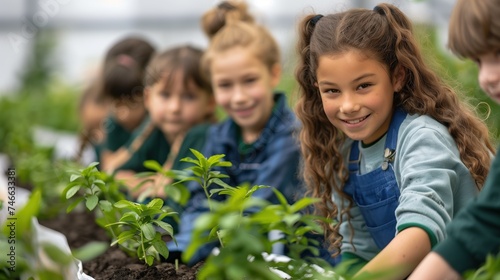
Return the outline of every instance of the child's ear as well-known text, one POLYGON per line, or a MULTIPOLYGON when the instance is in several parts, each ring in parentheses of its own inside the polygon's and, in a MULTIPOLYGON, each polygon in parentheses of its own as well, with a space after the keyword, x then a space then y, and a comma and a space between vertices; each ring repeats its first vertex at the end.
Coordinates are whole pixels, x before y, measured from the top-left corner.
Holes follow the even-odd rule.
POLYGON ((281 78, 282 68, 280 64, 278 63, 277 63, 273 65, 271 69, 271 80, 273 88, 275 88, 279 83, 281 78))
POLYGON ((400 65, 398 65, 395 70, 393 76, 393 88, 395 92, 399 92, 403 87, 405 82, 406 76, 406 72, 404 67, 400 65))

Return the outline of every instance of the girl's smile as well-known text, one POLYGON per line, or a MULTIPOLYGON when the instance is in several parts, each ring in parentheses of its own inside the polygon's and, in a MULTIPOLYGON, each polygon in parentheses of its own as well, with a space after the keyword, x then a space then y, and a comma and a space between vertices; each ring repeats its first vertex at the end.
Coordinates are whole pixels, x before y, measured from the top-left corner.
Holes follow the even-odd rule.
POLYGON ((342 121, 346 123, 347 125, 354 126, 360 125, 364 123, 364 121, 371 115, 368 115, 363 117, 355 119, 343 119, 342 121))

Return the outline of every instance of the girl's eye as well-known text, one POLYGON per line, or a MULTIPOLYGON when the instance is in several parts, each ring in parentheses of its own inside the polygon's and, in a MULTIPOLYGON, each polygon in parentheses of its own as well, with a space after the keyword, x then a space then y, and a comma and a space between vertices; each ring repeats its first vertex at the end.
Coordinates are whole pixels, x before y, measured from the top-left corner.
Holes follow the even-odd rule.
POLYGON ((170 97, 170 93, 168 92, 162 92, 161 91, 160 96, 164 98, 169 98, 170 97))
POLYGON ((325 94, 330 94, 337 93, 341 92, 337 89, 329 88, 331 89, 325 89, 321 90, 320 88, 320 92, 324 93, 325 94))
POLYGON ((359 90, 367 88, 373 85, 369 83, 364 83, 360 85, 359 85, 358 89, 361 89, 359 90))

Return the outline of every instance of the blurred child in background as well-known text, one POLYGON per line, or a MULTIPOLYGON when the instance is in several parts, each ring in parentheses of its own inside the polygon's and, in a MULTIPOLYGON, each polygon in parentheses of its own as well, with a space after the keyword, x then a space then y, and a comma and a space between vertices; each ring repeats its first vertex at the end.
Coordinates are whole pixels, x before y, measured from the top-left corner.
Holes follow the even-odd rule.
POLYGON ((80 147, 76 157, 77 162, 79 162, 85 165, 93 161, 101 162, 100 156, 105 137, 105 133, 103 124, 109 113, 109 105, 103 97, 99 95, 99 86, 97 81, 94 81, 85 88, 80 99, 79 108, 78 106, 81 125, 80 140, 80 147), (84 158, 84 153, 90 145, 93 152, 89 160, 84 158))
POLYGON ((202 78, 200 69, 202 50, 191 46, 180 46, 168 50, 154 57, 147 68, 147 74, 145 78, 144 105, 149 114, 149 119, 139 129, 127 149, 128 157, 124 157, 124 161, 118 164, 116 175, 118 179, 124 180, 132 196, 137 197, 145 191, 152 196, 163 196, 163 188, 168 182, 161 176, 154 177, 154 184, 145 184, 139 190, 134 189, 137 184, 144 179, 137 179, 133 177, 136 172, 148 171, 144 166, 144 160, 154 160, 161 164, 166 170, 173 169, 179 170, 184 168, 183 163, 180 159, 191 155, 189 148, 200 150, 203 146, 208 125, 215 120, 215 103, 210 84, 202 78))
POLYGON ((156 49, 147 41, 139 37, 130 36, 120 40, 111 47, 106 54, 104 61, 102 72, 101 91, 103 97, 110 101, 111 113, 104 124, 105 132, 105 140, 101 156, 101 169, 108 171, 114 170, 127 154, 124 145, 129 141, 133 131, 143 122, 147 114, 143 102, 143 97, 145 69, 156 49))
MULTIPOLYGON (((203 58, 202 68, 204 74, 211 82, 216 102, 228 116, 227 120, 210 128, 205 148, 201 152, 207 157, 217 154, 225 154, 225 160, 232 162, 232 167, 219 171, 230 176, 224 181, 233 187, 247 183, 254 185, 268 185, 281 191, 291 204, 294 200, 299 184, 298 175, 299 147, 293 135, 297 131, 298 123, 292 111, 288 108, 285 94, 274 91, 281 78, 280 52, 277 43, 267 29, 255 23, 253 16, 248 13, 247 6, 242 2, 223 2, 205 13, 202 19, 203 29, 210 39, 210 44, 203 58)), ((190 244, 193 222, 202 212, 207 211, 205 202, 206 198, 203 189, 195 183, 190 188, 192 196, 186 209, 181 216, 180 231, 176 238, 177 243, 171 242, 167 244, 173 258, 180 255, 190 244)), ((271 188, 257 190, 253 195, 269 201, 278 203, 271 188)), ((201 249, 189 263, 193 264, 207 257, 213 247, 208 246, 201 249)))

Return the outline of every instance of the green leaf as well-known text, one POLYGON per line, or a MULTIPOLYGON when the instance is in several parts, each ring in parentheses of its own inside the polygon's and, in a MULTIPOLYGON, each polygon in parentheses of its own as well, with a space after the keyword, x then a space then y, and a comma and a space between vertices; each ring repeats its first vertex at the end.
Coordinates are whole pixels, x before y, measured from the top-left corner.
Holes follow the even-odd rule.
POLYGON ((136 173, 134 176, 134 177, 139 178, 145 178, 158 174, 155 172, 151 172, 147 171, 149 172, 144 172, 136 173))
POLYGON ((238 227, 240 223, 241 219, 242 220, 240 215, 238 214, 240 213, 234 213, 230 214, 227 214, 221 217, 219 221, 219 224, 221 228, 226 228, 224 229, 238 227))
POLYGON ((71 256, 66 253, 57 246, 55 244, 47 243, 43 243, 42 246, 43 250, 47 255, 50 259, 57 263, 60 266, 65 266, 69 264, 72 260, 71 256))
POLYGON ((173 228, 171 225, 165 222, 157 220, 156 219, 153 223, 165 230, 168 234, 168 235, 172 236, 174 235, 173 228))
POLYGON ((70 198, 80 190, 80 185, 78 185, 71 187, 66 193, 66 199, 69 199, 70 198))
POLYGON ((103 188, 105 186, 105 182, 100 179, 98 179, 94 181, 94 184, 100 186, 98 187, 103 188))
POLYGON ((99 200, 97 196, 95 195, 85 196, 86 202, 86 206, 91 212, 97 205, 99 200))
POLYGON ((162 238, 158 235, 152 242, 153 247, 157 250, 156 251, 166 259, 167 259, 169 255, 169 251, 167 247, 165 242, 160 239, 162 238))
POLYGON ((165 196, 169 198, 176 202, 180 202, 182 198, 182 194, 180 189, 170 185, 165 188, 165 196))
POLYGON ((66 212, 67 213, 71 212, 78 204, 84 200, 84 197, 80 197, 78 198, 67 207, 66 212))
POLYGON ((130 201, 126 200, 120 200, 114 204, 114 207, 119 208, 129 208, 131 210, 136 208, 136 204, 130 201))
POLYGON ((109 244, 106 242, 91 241, 80 247, 72 250, 72 255, 79 260, 83 262, 89 261, 92 260, 101 255, 109 248, 109 244))
POLYGON ((291 226, 296 223, 296 222, 300 220, 301 215, 297 213, 296 214, 288 215, 287 214, 284 218, 283 216, 283 220, 287 225, 291 226))
POLYGON ((221 159, 225 157, 225 155, 223 154, 218 154, 216 155, 210 156, 207 161, 209 167, 211 167, 216 163, 220 161, 221 159))
POLYGON ((178 189, 180 192, 181 193, 180 198, 177 202, 183 206, 187 204, 191 195, 191 194, 190 190, 186 187, 182 185, 178 185, 174 187, 174 188, 178 189))
POLYGON ((288 208, 289 205, 287 200, 286 199, 280 191, 274 188, 272 189, 275 194, 280 202, 282 206, 283 205, 286 206, 288 208))
POLYGON ((222 187, 226 189, 235 189, 220 179, 219 178, 215 178, 211 180, 211 182, 222 187))
POLYGON ((206 166, 206 162, 207 160, 204 155, 195 149, 191 148, 190 147, 190 151, 193 153, 200 163, 204 162, 204 165, 200 165, 202 166, 206 166))
POLYGON ((159 172, 163 170, 162 166, 156 161, 154 160, 147 160, 144 162, 144 166, 149 169, 159 172))
POLYGON ((109 201, 105 200, 100 200, 102 201, 99 201, 100 208, 105 212, 108 212, 112 210, 113 209, 113 205, 109 201))
POLYGON ((156 232, 152 224, 151 223, 147 223, 140 226, 141 230, 143 233, 146 240, 152 240, 155 236, 156 232))
POLYGON ((204 172, 204 171, 203 167, 198 166, 194 166, 193 168, 192 166, 192 170, 195 175, 199 177, 203 176, 204 172))
POLYGON ((154 262, 154 257, 150 255, 146 255, 145 259, 146 265, 147 263, 150 267, 154 262))
POLYGON ((232 163, 228 161, 222 161, 218 163, 217 162, 216 166, 223 167, 231 167, 232 165, 232 163))
POLYGON ((147 204, 147 207, 150 208, 157 209, 161 209, 164 203, 164 201, 163 200, 159 198, 156 198, 154 199, 147 204))
POLYGON ((85 169, 89 169, 90 170, 97 166, 98 164, 99 166, 99 162, 93 162, 89 164, 85 169))
POLYGON ((119 244, 121 244, 128 240, 133 239, 135 235, 135 232, 132 230, 128 230, 130 231, 125 231, 119 234, 119 235, 117 238, 111 245, 112 246, 118 243, 119 244))
POLYGON ((143 210, 141 214, 140 213, 141 217, 148 217, 150 218, 158 214, 160 214, 164 212, 160 209, 157 209, 151 208, 149 209, 143 210))
POLYGON ((198 166, 199 166, 199 161, 194 159, 190 157, 186 157, 184 158, 183 158, 179 161, 185 162, 189 162, 194 164, 198 166))
POLYGON ((311 205, 319 201, 319 199, 311 198, 307 198, 307 197, 301 199, 295 203, 290 207, 290 211, 293 212, 298 212, 303 209, 310 205, 311 205))
POLYGON ((205 230, 213 228, 217 223, 217 220, 215 214, 211 213, 206 213, 202 214, 194 221, 194 225, 196 229, 205 230))
POLYGON ((132 212, 128 212, 124 213, 120 219, 120 221, 125 222, 136 222, 140 219, 139 215, 135 212, 131 211, 132 212))
POLYGON ((70 182, 72 182, 82 177, 82 176, 78 174, 74 174, 70 176, 70 182))

